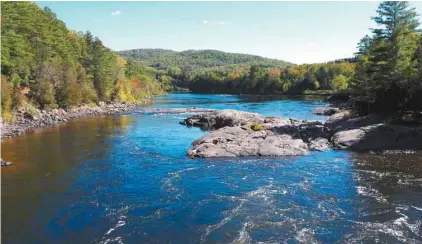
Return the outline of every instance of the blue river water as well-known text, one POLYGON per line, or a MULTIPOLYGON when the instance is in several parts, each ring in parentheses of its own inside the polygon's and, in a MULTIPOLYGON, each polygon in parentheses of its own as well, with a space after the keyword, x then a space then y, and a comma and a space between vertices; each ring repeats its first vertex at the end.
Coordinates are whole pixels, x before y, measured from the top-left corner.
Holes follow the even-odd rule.
MULTIPOLYGON (((2 170, 2 240, 6 243, 372 243, 422 243, 422 184, 421 155, 396 155, 356 154, 345 151, 328 150, 299 157, 267 158, 191 159, 185 155, 192 142, 207 132, 179 125, 185 114, 145 114, 136 111, 120 116, 102 116, 71 121, 66 124, 44 129, 2 142, 2 157, 16 164, 2 170)), ((312 114, 313 109, 325 104, 315 99, 291 97, 276 97, 216 95, 170 94, 165 96, 156 97, 152 107, 161 108, 179 108, 188 107, 243 110, 274 116, 321 120, 326 118, 312 114)))

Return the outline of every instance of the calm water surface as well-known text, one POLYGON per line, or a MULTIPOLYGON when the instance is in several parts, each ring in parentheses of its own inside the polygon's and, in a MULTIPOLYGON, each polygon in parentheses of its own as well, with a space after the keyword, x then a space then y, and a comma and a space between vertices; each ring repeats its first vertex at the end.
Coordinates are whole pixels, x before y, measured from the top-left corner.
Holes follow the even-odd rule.
MULTIPOLYGON (((184 155, 190 143, 205 133, 197 128, 187 128, 177 123, 187 115, 144 114, 135 112, 121 116, 105 116, 78 120, 2 141, 2 157, 16 164, 2 169, 2 243, 375 243, 422 243, 422 155, 393 155, 357 154, 341 151, 314 152, 307 156, 279 158, 189 159, 184 155)), ((323 120, 321 116, 312 115, 311 111, 323 103, 311 99, 306 102, 303 98, 214 95, 173 94, 156 98, 152 107, 167 107, 230 108, 276 116, 323 120)))

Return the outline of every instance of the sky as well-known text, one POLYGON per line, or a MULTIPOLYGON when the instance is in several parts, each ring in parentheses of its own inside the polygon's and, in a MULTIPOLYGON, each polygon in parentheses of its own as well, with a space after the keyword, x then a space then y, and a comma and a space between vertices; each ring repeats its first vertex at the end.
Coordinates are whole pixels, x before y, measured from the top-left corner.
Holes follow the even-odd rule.
MULTIPOLYGON (((41 7, 48 6, 57 14, 58 18, 65 22, 68 28, 78 31, 89 31, 102 40, 104 45, 116 51, 141 48, 160 48, 180 51, 192 49, 214 49, 228 52, 252 54, 291 62, 296 64, 322 62, 353 56, 358 42, 364 35, 370 33, 369 28, 377 27, 370 16, 374 16, 379 2, 36 2, 41 7)), ((412 6, 422 15, 422 2, 411 2, 412 6)))

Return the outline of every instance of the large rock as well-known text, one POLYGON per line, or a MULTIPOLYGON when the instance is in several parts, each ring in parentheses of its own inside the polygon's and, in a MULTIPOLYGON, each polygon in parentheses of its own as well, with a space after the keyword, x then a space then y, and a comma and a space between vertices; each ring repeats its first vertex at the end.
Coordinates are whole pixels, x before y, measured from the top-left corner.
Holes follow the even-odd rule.
POLYGON ((334 122, 327 121, 326 124, 334 133, 339 131, 343 131, 347 130, 356 129, 368 126, 377 124, 384 123, 384 122, 386 118, 380 115, 372 114, 364 116, 347 118, 347 116, 341 120, 338 120, 334 122))
POLYGON ((330 131, 328 128, 324 126, 321 122, 317 121, 305 121, 305 122, 299 125, 298 126, 301 136, 306 142, 310 142, 312 140, 319 138, 328 138, 330 131))
POLYGON ((210 130, 217 129, 228 126, 238 126, 245 125, 250 122, 254 122, 263 123, 265 122, 265 117, 259 114, 255 113, 244 112, 235 110, 221 110, 219 111, 215 111, 208 113, 203 113, 196 115, 191 116, 184 120, 180 122, 181 124, 200 127, 204 129, 210 130))
POLYGON ((254 113, 243 112, 234 110, 223 110, 191 116, 180 123, 192 126, 196 126, 206 129, 212 130, 209 134, 205 135, 192 143, 192 148, 188 151, 188 155, 196 157, 235 157, 258 156, 288 156, 305 155, 311 150, 316 150, 321 151, 330 147, 328 140, 328 132, 321 122, 313 121, 287 119, 272 117, 267 117, 254 113), (258 123, 262 125, 263 130, 255 131, 251 129, 252 123, 258 123))
POLYGON ((338 123, 348 119, 352 117, 353 115, 352 111, 350 110, 343 110, 345 111, 341 111, 332 115, 328 118, 327 123, 338 123))
POLYGON ((334 134, 332 138, 332 141, 335 147, 342 149, 347 149, 347 148, 359 151, 365 151, 404 150, 422 150, 422 127, 415 127, 391 125, 381 123, 344 131, 340 131, 334 134))
POLYGON ((332 142, 335 147, 341 149, 345 149, 353 146, 357 144, 362 140, 365 135, 365 131, 361 129, 353 129, 351 130, 341 131, 334 134, 332 138, 332 142))
POLYGON ((246 127, 226 127, 213 131, 197 140, 192 145, 193 147, 188 151, 188 155, 198 157, 234 157, 257 156, 285 156, 306 155, 309 151, 308 145, 303 140, 286 134, 278 135, 269 130, 254 131, 245 126, 246 127))
POLYGON ((310 150, 315 151, 324 151, 332 147, 328 139, 320 137, 310 141, 308 144, 310 150))

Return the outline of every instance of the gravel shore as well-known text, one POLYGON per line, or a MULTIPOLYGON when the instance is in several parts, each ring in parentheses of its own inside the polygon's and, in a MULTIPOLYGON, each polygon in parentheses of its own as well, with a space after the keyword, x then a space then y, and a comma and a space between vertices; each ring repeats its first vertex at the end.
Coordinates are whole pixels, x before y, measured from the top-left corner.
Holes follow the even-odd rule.
POLYGON ((98 106, 83 106, 76 108, 65 110, 66 109, 41 110, 31 112, 21 109, 17 112, 15 120, 13 123, 0 123, 1 134, 1 138, 8 138, 20 135, 31 129, 45 127, 66 122, 71 119, 79 118, 104 114, 117 114, 131 111, 140 106, 150 103, 152 99, 146 99, 140 101, 127 103, 119 102, 106 103, 100 102, 98 106))

